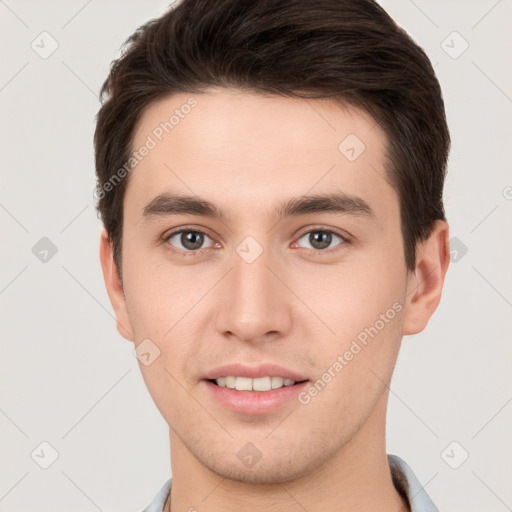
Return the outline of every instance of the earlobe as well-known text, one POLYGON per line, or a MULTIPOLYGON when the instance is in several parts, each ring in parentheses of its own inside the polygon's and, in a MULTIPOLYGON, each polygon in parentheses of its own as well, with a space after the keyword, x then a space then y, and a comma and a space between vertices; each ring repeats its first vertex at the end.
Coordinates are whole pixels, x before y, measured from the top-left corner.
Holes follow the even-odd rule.
POLYGON ((113 258, 112 247, 107 232, 103 226, 100 237, 100 258, 104 280, 108 295, 116 316, 117 326, 118 331, 123 337, 129 341, 134 341, 133 332, 127 309, 126 301, 123 288, 116 265, 113 258))
POLYGON ((423 330, 437 308, 441 298, 443 286, 450 259, 448 242, 449 232, 448 224, 444 221, 438 220, 435 225, 429 237, 424 241, 418 244, 416 254, 416 265, 414 270, 409 273, 405 316, 404 320, 403 335, 417 334, 423 330))

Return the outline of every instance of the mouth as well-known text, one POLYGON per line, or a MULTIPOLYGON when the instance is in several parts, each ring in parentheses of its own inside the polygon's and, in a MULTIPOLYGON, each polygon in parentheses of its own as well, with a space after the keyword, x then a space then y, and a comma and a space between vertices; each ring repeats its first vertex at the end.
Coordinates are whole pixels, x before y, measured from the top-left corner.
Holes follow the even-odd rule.
POLYGON ((208 379, 208 381, 220 387, 240 391, 267 392, 285 387, 293 386, 308 381, 306 380, 295 381, 292 379, 279 376, 266 376, 255 378, 240 376, 221 376, 214 379, 208 379))
POLYGON ((299 404, 297 398, 299 393, 304 390, 310 381, 300 374, 279 366, 270 364, 264 364, 254 367, 238 364, 232 364, 218 368, 204 376, 205 391, 218 405, 233 412, 254 415, 264 415, 280 410, 283 406, 293 407, 294 403, 299 404))

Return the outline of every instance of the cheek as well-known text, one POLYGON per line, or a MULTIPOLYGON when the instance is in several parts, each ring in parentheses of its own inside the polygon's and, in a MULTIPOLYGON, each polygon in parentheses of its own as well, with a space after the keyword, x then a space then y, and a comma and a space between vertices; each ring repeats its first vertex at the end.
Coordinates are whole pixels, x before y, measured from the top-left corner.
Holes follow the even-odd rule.
MULTIPOLYGON (((373 325, 391 308, 390 315, 385 320, 393 320, 385 324, 398 324, 401 320, 401 316, 395 314, 400 307, 392 305, 398 302, 403 309, 406 284, 405 264, 401 258, 392 257, 386 258, 382 256, 370 259, 363 256, 350 264, 329 267, 320 267, 308 273, 308 281, 299 286, 305 303, 311 307, 331 330, 331 337, 339 340, 339 349, 347 340, 357 336, 361 331, 373 325)), ((295 289, 299 289, 298 281, 295 289)))
POLYGON ((380 271, 376 273, 367 272, 358 276, 345 276, 344 285, 331 286, 323 297, 324 307, 320 316, 335 334, 327 332, 324 336, 318 338, 315 357, 318 362, 316 375, 313 384, 302 397, 301 403, 306 404, 311 417, 322 417, 327 430, 346 435, 347 430, 363 423, 385 391, 395 364, 402 336, 403 314, 403 282, 397 282, 396 276, 386 278, 380 271))
POLYGON ((173 385, 171 375, 182 376, 186 374, 184 370, 195 354, 204 332, 201 328, 205 312, 204 307, 207 303, 207 297, 212 281, 204 269, 195 273, 173 265, 161 257, 155 259, 149 251, 139 253, 126 251, 128 255, 125 262, 125 289, 127 308, 134 333, 136 345, 147 339, 154 343, 159 357, 154 363, 162 368, 158 371, 140 364, 141 368, 149 388, 155 387, 155 378, 162 389, 169 389, 169 385, 173 385))
POLYGON ((406 279, 405 263, 402 254, 395 249, 375 251, 376 256, 362 256, 354 264, 331 269, 328 273, 316 272, 309 281, 315 284, 303 289, 305 301, 315 305, 311 307, 333 332, 325 331, 316 343, 323 348, 315 351, 318 364, 319 389, 324 383, 329 382, 322 394, 327 402, 332 400, 350 407, 350 403, 361 403, 372 399, 384 385, 379 379, 386 381, 392 372, 401 342, 405 301, 406 279))
POLYGON ((126 276, 125 291, 127 299, 127 307, 135 337, 135 344, 148 343, 151 350, 156 356, 150 364, 144 364, 143 359, 139 358, 139 365, 143 378, 156 406, 171 425, 179 424, 178 411, 188 410, 191 406, 189 392, 190 384, 186 370, 188 363, 194 357, 198 335, 195 328, 197 316, 201 314, 201 308, 197 301, 206 293, 206 283, 198 279, 188 279, 183 272, 171 271, 168 265, 163 265, 148 258, 139 258, 131 256, 126 262, 126 276))
POLYGON ((157 258, 156 253, 160 254, 160 249, 150 250, 138 249, 136 241, 132 238, 127 237, 123 253, 124 286, 128 312, 132 323, 137 342, 145 338, 162 340, 175 323, 182 317, 190 307, 189 304, 193 299, 194 292, 192 286, 186 286, 183 275, 178 268, 173 272, 169 265, 161 258, 157 258))

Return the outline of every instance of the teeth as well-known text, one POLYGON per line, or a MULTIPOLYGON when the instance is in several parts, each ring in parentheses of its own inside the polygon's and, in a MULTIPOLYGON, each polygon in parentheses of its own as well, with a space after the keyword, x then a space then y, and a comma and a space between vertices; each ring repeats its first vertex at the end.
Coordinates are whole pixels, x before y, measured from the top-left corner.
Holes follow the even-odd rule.
POLYGON ((272 389, 271 384, 271 378, 269 377, 263 377, 259 378, 256 378, 252 380, 252 390, 257 391, 268 391, 272 389))
POLYGON ((272 377, 271 379, 271 383, 272 389, 276 389, 282 387, 284 384, 284 379, 281 377, 272 377))
POLYGON ((242 391, 267 391, 280 388, 284 386, 290 386, 296 383, 291 379, 279 377, 273 377, 267 376, 253 379, 248 377, 222 376, 214 380, 221 387, 225 387, 242 391))
POLYGON ((235 388, 239 391, 245 390, 250 391, 252 390, 252 380, 251 378, 241 377, 236 377, 235 384, 235 388))

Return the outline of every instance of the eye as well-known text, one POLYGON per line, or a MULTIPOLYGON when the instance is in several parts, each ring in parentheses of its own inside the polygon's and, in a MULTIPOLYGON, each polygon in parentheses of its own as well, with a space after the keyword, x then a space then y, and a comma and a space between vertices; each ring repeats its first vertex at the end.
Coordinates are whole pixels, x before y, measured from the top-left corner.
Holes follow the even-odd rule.
POLYGON ((179 250, 187 252, 194 252, 200 250, 205 242, 205 239, 209 239, 212 243, 214 241, 205 233, 203 231, 187 229, 183 229, 169 234, 164 238, 168 243, 179 250))
POLYGON ((301 236, 297 242, 297 245, 302 239, 309 245, 308 249, 312 249, 316 251, 327 252, 326 249, 330 249, 349 242, 344 237, 330 230, 324 229, 317 229, 308 232, 301 236), (332 246, 330 245, 337 239, 339 243, 332 246))
MULTIPOLYGON (((214 247, 216 243, 204 231, 193 229, 180 229, 165 236, 164 240, 180 252, 193 254, 208 247, 204 247, 206 240, 210 241, 209 248, 214 247)), ((327 252, 331 249, 349 242, 349 240, 341 235, 329 229, 315 229, 303 234, 294 245, 312 250, 318 252, 327 252), (301 240, 308 245, 304 246, 300 245, 301 240), (338 241, 333 247, 332 243, 338 241)))

